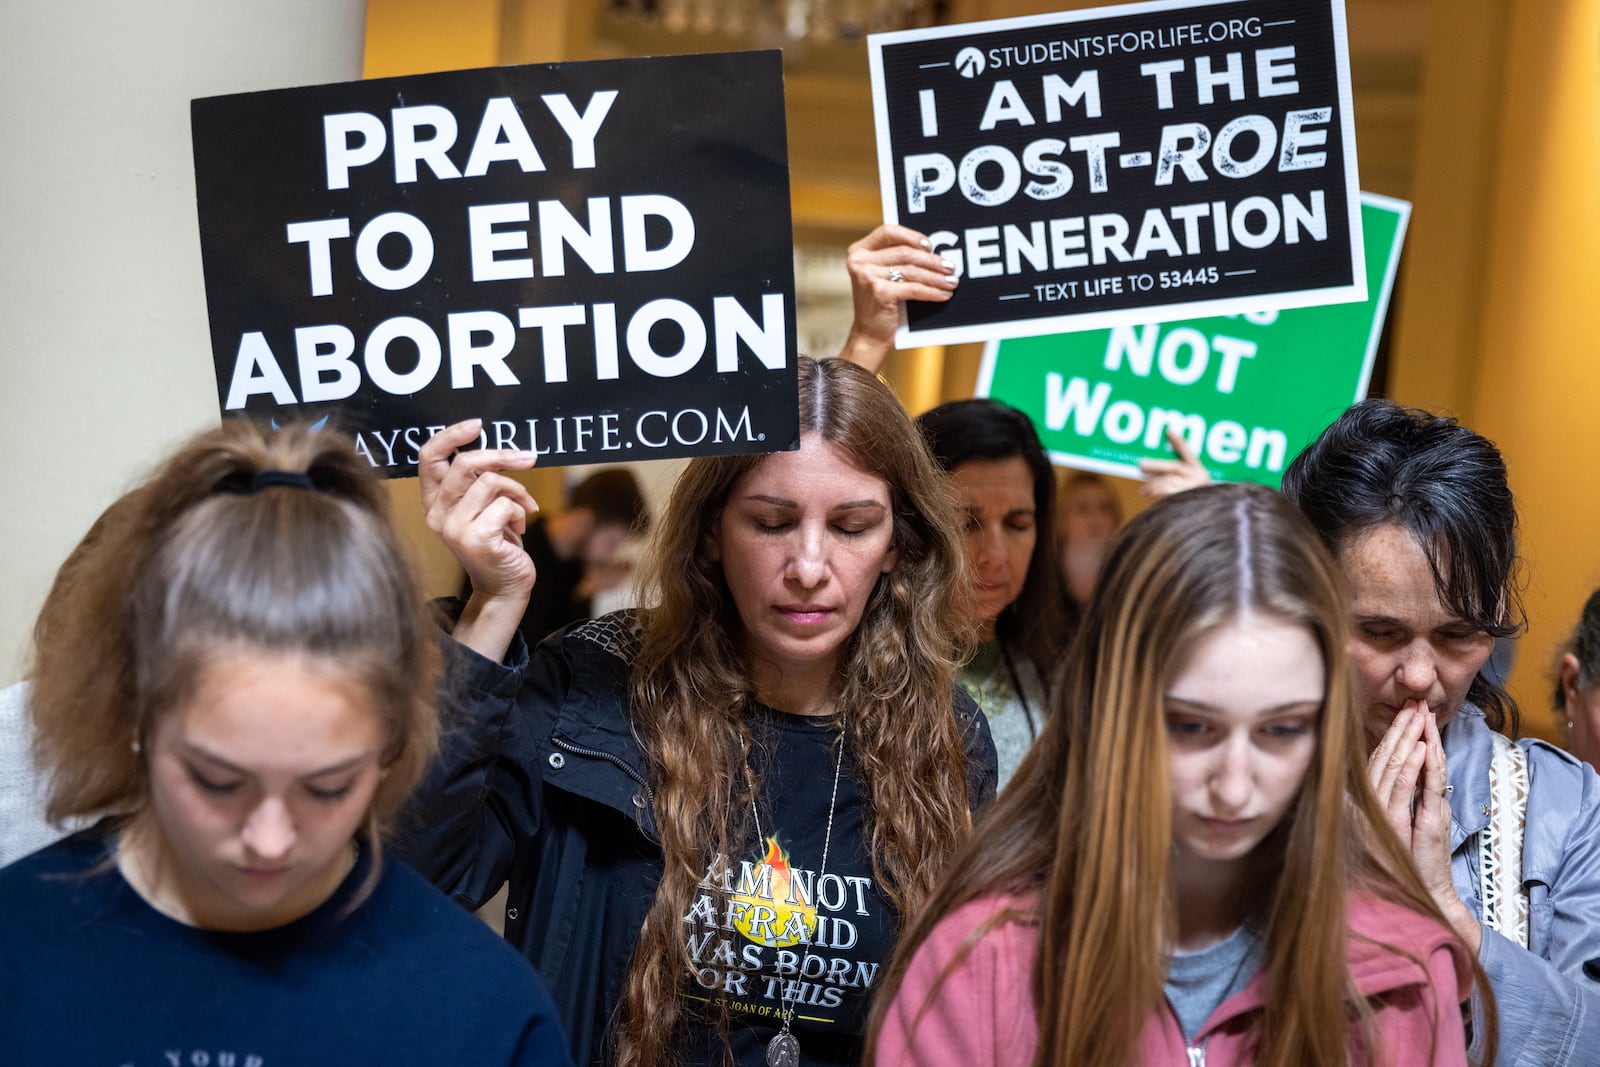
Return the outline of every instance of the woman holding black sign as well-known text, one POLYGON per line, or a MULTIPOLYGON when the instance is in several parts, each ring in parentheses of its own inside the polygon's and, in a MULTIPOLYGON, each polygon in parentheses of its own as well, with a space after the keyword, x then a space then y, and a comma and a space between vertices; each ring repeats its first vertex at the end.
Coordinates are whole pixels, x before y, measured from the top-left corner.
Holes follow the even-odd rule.
POLYGON ((475 423, 448 428, 426 446, 419 466, 428 521, 463 562, 476 590, 453 627, 451 688, 471 720, 450 742, 416 812, 416 832, 398 847, 440 885, 475 907, 510 879, 506 934, 532 958, 554 990, 578 1063, 656 1064, 853 1065, 861 1055, 868 997, 896 935, 970 828, 970 811, 994 795, 994 751, 983 718, 955 686, 965 560, 960 529, 936 468, 897 399, 868 373, 844 361, 800 361, 800 450, 761 456, 699 458, 688 463, 659 525, 647 572, 654 606, 581 624, 527 652, 513 637, 534 574, 518 540, 533 499, 500 469, 531 466, 527 453, 453 450, 477 439, 475 423))

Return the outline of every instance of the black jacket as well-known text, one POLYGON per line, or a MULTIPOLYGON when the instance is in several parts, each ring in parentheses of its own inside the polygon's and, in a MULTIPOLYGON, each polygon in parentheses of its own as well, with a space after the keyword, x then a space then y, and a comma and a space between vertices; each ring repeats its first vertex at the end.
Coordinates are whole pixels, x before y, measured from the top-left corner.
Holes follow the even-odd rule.
MULTIPOLYGON (((503 666, 447 641, 446 707, 464 719, 447 722, 441 755, 401 821, 393 849, 466 906, 477 908, 509 880, 505 935, 536 965, 551 991, 578 1065, 607 1062, 602 1045, 638 935, 663 869, 642 752, 627 715, 628 671, 640 644, 634 615, 617 613, 581 624, 542 643, 532 657, 518 641, 503 666)), ((969 792, 975 811, 994 798, 995 752, 984 718, 964 693, 954 691, 954 707, 968 728, 969 792)))

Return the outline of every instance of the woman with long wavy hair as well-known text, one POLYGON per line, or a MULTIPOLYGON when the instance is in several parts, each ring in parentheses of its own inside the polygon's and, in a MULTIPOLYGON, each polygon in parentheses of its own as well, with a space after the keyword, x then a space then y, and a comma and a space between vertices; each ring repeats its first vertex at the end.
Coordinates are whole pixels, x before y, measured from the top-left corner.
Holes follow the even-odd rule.
MULTIPOLYGON (((1466 1062, 1461 1003, 1477 969, 1417 877, 1368 785, 1361 722, 1347 677, 1344 629, 1347 610, 1336 565, 1286 499, 1255 485, 1200 489, 1158 503, 1131 522, 1114 546, 1070 655, 1055 709, 1040 740, 901 941, 882 991, 872 1064, 1114 1067, 1149 1064, 1412 1065, 1466 1062)), ((1419 803, 1446 804, 1442 791, 1419 803)))
POLYGON ((654 533, 645 609, 595 619, 544 641, 529 657, 511 633, 534 577, 517 539, 533 499, 501 470, 532 464, 528 454, 453 450, 477 438, 473 422, 440 432, 422 453, 421 476, 429 522, 466 566, 475 588, 447 642, 453 691, 470 720, 450 741, 400 850, 440 885, 475 907, 509 880, 506 934, 534 960, 555 993, 578 1063, 840 1065, 859 1062, 870 993, 903 918, 913 914, 970 828, 970 811, 993 795, 994 751, 981 715, 954 686, 965 575, 962 536, 938 472, 898 401, 874 376, 842 360, 798 364, 800 435, 798 451, 695 459, 688 464, 654 533))

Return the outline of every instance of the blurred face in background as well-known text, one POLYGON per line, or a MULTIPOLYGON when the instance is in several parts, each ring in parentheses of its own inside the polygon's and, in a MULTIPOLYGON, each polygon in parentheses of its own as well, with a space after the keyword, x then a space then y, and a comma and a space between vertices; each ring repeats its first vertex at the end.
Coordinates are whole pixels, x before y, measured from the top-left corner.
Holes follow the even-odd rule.
POLYGON ((1110 541, 1121 523, 1120 506, 1108 486, 1096 476, 1076 475, 1068 482, 1061 493, 1057 522, 1057 540, 1062 579, 1067 593, 1078 605, 1088 604, 1110 541))
POLYGON ((1558 672, 1563 694, 1563 708, 1565 717, 1561 720, 1566 733, 1567 748, 1580 759, 1600 770, 1600 680, 1587 678, 1577 656, 1569 652, 1562 654, 1558 663, 1558 672))
POLYGON ((1108 486, 1096 480, 1075 482, 1066 488, 1059 505, 1058 531, 1063 543, 1074 546, 1101 545, 1108 541, 1120 523, 1119 506, 1108 486))

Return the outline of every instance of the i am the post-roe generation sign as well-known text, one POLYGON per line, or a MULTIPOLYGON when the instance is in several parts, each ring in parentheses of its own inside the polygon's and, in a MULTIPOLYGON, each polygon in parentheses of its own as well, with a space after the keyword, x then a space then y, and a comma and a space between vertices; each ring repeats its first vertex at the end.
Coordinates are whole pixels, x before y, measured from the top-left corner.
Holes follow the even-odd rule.
POLYGON ((533 450, 548 465, 780 450, 797 444, 793 260, 780 54, 775 51, 483 69, 201 99, 191 104, 199 221, 218 395, 223 413, 281 421, 332 416, 374 466, 392 477, 413 473, 420 444, 446 424, 473 416, 484 419, 484 445, 533 450))
POLYGON ((898 344, 955 343, 1263 309, 1282 309, 1365 299, 1353 116, 1342 0, 1162 0, 1121 6, 875 35, 868 40, 885 219, 921 230, 958 270, 962 283, 948 303, 910 304, 898 344))

